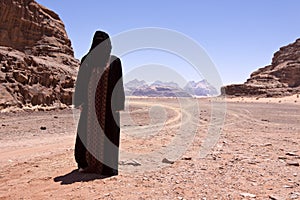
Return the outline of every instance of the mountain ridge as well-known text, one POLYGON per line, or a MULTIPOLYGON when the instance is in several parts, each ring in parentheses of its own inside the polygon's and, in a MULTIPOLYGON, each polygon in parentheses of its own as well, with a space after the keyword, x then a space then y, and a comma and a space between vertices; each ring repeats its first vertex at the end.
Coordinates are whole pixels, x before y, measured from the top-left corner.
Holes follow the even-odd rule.
POLYGON ((212 86, 205 80, 202 80, 197 82, 193 81, 189 81, 184 87, 180 87, 176 82, 171 81, 165 82, 158 80, 151 83, 147 83, 143 80, 134 79, 124 84, 125 92, 126 96, 136 96, 159 97, 181 97, 204 96, 214 96, 218 94, 217 90, 212 86))

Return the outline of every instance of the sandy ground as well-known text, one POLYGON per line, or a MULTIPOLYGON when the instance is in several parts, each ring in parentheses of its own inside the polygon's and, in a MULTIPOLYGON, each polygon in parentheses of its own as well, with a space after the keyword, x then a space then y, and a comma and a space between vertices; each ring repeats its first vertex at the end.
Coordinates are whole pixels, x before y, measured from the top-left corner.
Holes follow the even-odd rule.
POLYGON ((144 99, 134 98, 127 102, 126 110, 121 113, 120 176, 105 178, 90 174, 81 174, 76 171, 76 164, 73 156, 76 125, 72 110, 6 113, 0 113, 0 199, 156 199, 293 199, 300 199, 300 99, 296 96, 279 99, 234 98, 226 100, 226 105, 220 99, 215 102, 211 99, 194 99, 190 102, 182 102, 176 99, 144 99), (211 150, 205 141, 209 140, 211 145, 217 142, 211 150), (203 159, 204 149, 208 150, 208 155, 203 159), (226 106, 226 114, 223 124, 224 106, 226 106), (220 126, 223 132, 218 133, 220 126))

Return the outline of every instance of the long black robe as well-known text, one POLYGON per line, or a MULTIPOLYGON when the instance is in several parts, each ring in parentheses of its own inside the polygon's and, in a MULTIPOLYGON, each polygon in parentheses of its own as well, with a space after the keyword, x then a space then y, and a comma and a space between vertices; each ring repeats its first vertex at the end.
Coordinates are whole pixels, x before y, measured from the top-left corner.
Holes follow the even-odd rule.
MULTIPOLYGON (((109 66, 107 91, 106 95, 105 128, 104 132, 106 137, 108 138, 110 142, 104 141, 104 165, 101 174, 108 175, 113 175, 118 173, 118 160, 119 154, 118 149, 120 141, 120 116, 118 111, 123 110, 124 108, 125 97, 124 92, 122 76, 122 68, 120 59, 115 56, 110 56, 111 63, 109 66), (115 145, 118 148, 111 148, 111 143, 115 145)), ((88 66, 89 62, 85 62, 86 56, 82 60, 82 64, 79 71, 76 83, 80 83, 75 87, 74 104, 75 107, 82 105, 82 110, 78 126, 75 148, 75 159, 78 164, 78 168, 84 168, 88 167, 88 163, 86 157, 86 142, 88 135, 86 135, 89 127, 87 126, 88 112, 88 96, 87 92, 88 84, 92 71, 92 67, 88 66)))

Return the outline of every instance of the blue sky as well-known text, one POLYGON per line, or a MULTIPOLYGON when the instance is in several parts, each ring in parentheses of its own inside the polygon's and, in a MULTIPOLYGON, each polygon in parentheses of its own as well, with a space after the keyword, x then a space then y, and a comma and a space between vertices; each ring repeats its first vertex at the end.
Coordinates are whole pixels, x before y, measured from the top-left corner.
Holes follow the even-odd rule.
MULTIPOLYGON (((300 37, 299 15, 300 1, 292 0, 253 0, 249 1, 231 0, 222 1, 218 0, 191 0, 187 1, 171 0, 162 0, 140 1, 136 0, 124 1, 111 0, 106 2, 97 0, 77 1, 66 0, 60 1, 36 0, 41 4, 53 10, 59 14, 65 25, 77 58, 81 58, 89 49, 93 33, 97 30, 104 30, 112 36, 131 29, 147 27, 160 27, 174 30, 182 33, 196 41, 206 52, 214 63, 224 84, 237 83, 242 83, 249 77, 250 73, 261 67, 270 64, 273 55, 280 47, 293 42, 300 37)), ((123 62, 124 74, 128 73, 131 77, 130 71, 134 70, 135 65, 151 62, 154 57, 155 63, 165 60, 170 60, 170 55, 153 53, 137 53, 138 56, 129 55, 122 58, 123 62), (136 61, 137 57, 141 61, 136 61)), ((182 74, 188 79, 195 79, 199 78, 182 62, 173 60, 172 64, 168 63, 178 74, 182 74)))

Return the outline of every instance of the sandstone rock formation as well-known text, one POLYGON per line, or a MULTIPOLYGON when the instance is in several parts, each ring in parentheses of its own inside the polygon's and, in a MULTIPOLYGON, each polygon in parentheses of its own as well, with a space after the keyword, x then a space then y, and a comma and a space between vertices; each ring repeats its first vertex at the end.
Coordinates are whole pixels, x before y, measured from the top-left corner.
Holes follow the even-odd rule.
POLYGON ((227 95, 242 96, 258 96, 269 97, 286 96, 300 93, 300 39, 298 39, 293 43, 288 45, 280 48, 280 50, 274 54, 271 65, 259 69, 251 74, 249 79, 243 84, 237 84, 226 86, 222 88, 222 93, 227 95))
POLYGON ((67 36, 64 25, 57 14, 50 10, 40 5, 33 0, 0 0, 0 6, 1 10, 0 15, 0 42, 1 46, 7 46, 20 51, 27 51, 34 55, 44 55, 48 56, 57 53, 61 53, 69 55, 73 55, 73 51, 71 47, 71 43, 67 36))
POLYGON ((63 23, 57 14, 50 10, 40 5, 33 0, 0 0, 0 90, 1 88, 0 97, 0 109, 11 106, 22 107, 26 105, 30 106, 39 105, 47 106, 62 103, 68 105, 72 103, 72 97, 75 79, 79 62, 74 57, 74 53, 69 40, 63 23))

